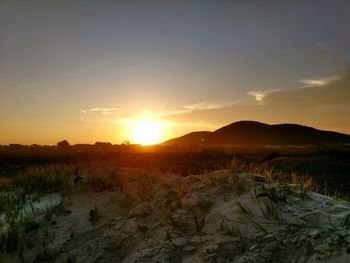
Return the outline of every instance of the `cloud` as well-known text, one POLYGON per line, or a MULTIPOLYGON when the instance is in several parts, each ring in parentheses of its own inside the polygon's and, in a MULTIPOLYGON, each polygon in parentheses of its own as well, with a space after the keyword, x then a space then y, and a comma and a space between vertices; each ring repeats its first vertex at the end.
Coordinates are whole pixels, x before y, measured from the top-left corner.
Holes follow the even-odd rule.
POLYGON ((340 76, 329 76, 331 77, 322 78, 306 79, 302 79, 297 82, 303 84, 303 87, 313 87, 324 86, 332 82, 341 78, 340 76))
MULTIPOLYGON (((123 125, 129 125, 133 123, 137 120, 142 119, 154 120, 156 119, 161 120, 167 122, 167 126, 198 127, 213 127, 205 123, 197 123, 189 124, 192 122, 181 123, 177 123, 170 121, 173 118, 195 112, 201 112, 199 111, 209 110, 220 109, 226 106, 223 104, 220 104, 208 102, 200 102, 192 104, 185 105, 177 109, 167 110, 152 111, 147 109, 142 110, 141 114, 127 115, 113 120, 113 122, 123 125)), ((225 105, 227 106, 230 104, 225 105)))
POLYGON ((262 104, 266 96, 271 93, 280 91, 283 89, 275 89, 271 90, 256 90, 250 91, 247 93, 249 96, 253 96, 256 102, 259 102, 257 103, 262 104))
POLYGON ((96 108, 92 108, 88 110, 84 110, 80 109, 80 112, 84 114, 95 113, 100 112, 102 114, 106 116, 109 115, 114 114, 117 110, 118 112, 118 108, 114 107, 109 108, 105 108, 95 107, 96 108))
POLYGON ((182 107, 178 109, 168 110, 160 110, 157 112, 152 111, 145 109, 143 109, 141 114, 140 114, 139 118, 148 119, 166 117, 189 113, 196 111, 219 109, 220 109, 226 106, 223 104, 219 104, 207 102, 198 102, 200 103, 196 103, 183 106, 182 107))
POLYGON ((157 112, 153 112, 146 109, 143 109, 142 114, 141 114, 143 118, 153 118, 162 117, 171 116, 179 114, 191 112, 189 111, 192 111, 188 109, 184 109, 180 108, 182 109, 170 110, 161 110, 157 112))
POLYGON ((257 102, 262 102, 266 95, 266 91, 259 90, 255 90, 253 91, 249 91, 247 94, 254 97, 257 102))
POLYGON ((105 113, 114 112, 118 110, 119 109, 115 107, 109 108, 97 108, 99 107, 90 109, 90 112, 100 112, 105 113))
POLYGON ((208 102, 200 102, 198 103, 187 105, 185 105, 184 108, 185 109, 192 111, 197 110, 204 110, 215 109, 219 109, 225 106, 221 104, 217 104, 208 102))

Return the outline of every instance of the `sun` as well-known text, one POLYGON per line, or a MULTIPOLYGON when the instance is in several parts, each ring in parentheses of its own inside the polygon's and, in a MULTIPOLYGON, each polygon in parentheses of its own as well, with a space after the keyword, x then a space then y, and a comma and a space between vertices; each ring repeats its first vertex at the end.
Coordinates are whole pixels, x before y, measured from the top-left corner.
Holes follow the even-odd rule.
POLYGON ((153 121, 143 120, 138 120, 140 121, 135 121, 131 126, 131 139, 132 143, 134 143, 144 145, 150 145, 159 143, 161 139, 162 135, 162 127, 161 123, 153 121))

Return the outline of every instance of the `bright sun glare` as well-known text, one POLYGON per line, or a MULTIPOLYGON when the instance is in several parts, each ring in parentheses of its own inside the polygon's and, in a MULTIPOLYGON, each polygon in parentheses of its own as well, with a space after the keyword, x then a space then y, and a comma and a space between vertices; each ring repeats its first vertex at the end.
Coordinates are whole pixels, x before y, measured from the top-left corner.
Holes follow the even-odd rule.
POLYGON ((131 139, 132 143, 134 143, 144 145, 150 145, 154 144, 159 143, 162 135, 162 130, 161 123, 153 121, 149 121, 141 120, 132 124, 131 129, 131 139))

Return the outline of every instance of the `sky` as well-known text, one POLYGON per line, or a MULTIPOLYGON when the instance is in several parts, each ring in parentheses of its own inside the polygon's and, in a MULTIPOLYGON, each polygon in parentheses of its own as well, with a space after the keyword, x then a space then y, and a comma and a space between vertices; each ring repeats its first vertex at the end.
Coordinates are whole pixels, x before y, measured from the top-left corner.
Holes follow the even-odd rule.
POLYGON ((18 143, 29 144, 53 144, 65 138, 71 143, 93 143, 97 141, 119 143, 130 139, 131 126, 140 120, 148 120, 162 124, 161 141, 193 131, 204 130, 212 131, 232 122, 242 120, 253 120, 269 123, 296 123, 350 134, 350 0, 272 1, 226 1, 216 0, 160 1, 130 0, 100 1, 82 0, 70 1, 0 0, 0 144, 18 143))

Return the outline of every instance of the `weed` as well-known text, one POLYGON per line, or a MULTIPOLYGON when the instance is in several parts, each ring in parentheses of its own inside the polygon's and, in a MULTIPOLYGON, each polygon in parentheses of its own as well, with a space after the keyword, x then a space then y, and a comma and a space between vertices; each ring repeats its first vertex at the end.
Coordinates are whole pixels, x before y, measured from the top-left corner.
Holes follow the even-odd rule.
POLYGON ((167 192, 162 202, 162 205, 167 207, 171 209, 169 210, 174 210, 182 207, 182 202, 178 195, 175 191, 171 191, 167 192))
POLYGON ((252 215, 252 213, 250 209, 245 205, 239 201, 237 201, 239 200, 235 201, 235 203, 240 209, 243 214, 248 215, 252 215))
POLYGON ((258 203, 262 213, 265 218, 268 219, 273 218, 277 220, 280 220, 279 213, 278 215, 277 205, 268 201, 269 200, 263 200, 263 204, 261 207, 260 203, 258 203))
POLYGON ((65 261, 63 262, 68 263, 75 263, 76 261, 76 257, 73 255, 68 255, 65 259, 65 261))
POLYGON ((343 216, 341 222, 341 226, 346 229, 349 229, 350 225, 350 212, 349 212, 343 216))
POLYGON ((257 199, 261 197, 266 197, 276 203, 281 202, 286 202, 287 198, 287 195, 285 189, 287 188, 279 187, 275 187, 265 188, 264 184, 263 186, 262 184, 262 191, 261 193, 257 193, 256 191, 256 197, 257 199))
POLYGON ((55 231, 50 231, 49 229, 45 229, 44 234, 46 239, 49 243, 53 243, 54 239, 55 239, 56 233, 55 231))
POLYGON ((93 226, 94 225, 95 225, 98 220, 100 217, 100 215, 96 206, 94 206, 94 208, 90 210, 89 215, 89 220, 93 226))
POLYGON ((35 262, 54 262, 54 260, 56 257, 58 253, 59 252, 52 249, 48 248, 44 243, 43 249, 40 252, 36 257, 34 261, 35 262))
POLYGON ((191 212, 193 217, 196 229, 197 232, 200 233, 205 225, 205 219, 206 221, 205 215, 201 214, 200 211, 196 211, 197 209, 193 206, 191 206, 190 209, 191 212))
POLYGON ((7 252, 14 252, 17 250, 18 244, 18 232, 17 227, 13 225, 9 225, 7 229, 1 234, 0 239, 0 246, 1 250, 3 250, 7 252))
POLYGON ((67 189, 70 188, 69 179, 69 170, 64 169, 64 167, 56 166, 32 166, 34 167, 29 167, 18 175, 14 180, 14 184, 17 188, 21 188, 26 194, 30 194, 37 193, 43 194, 51 192, 59 192, 63 189, 67 189))
POLYGON ((216 173, 212 173, 208 174, 208 177, 211 183, 212 184, 218 187, 220 192, 224 194, 229 193, 235 193, 239 195, 246 191, 246 182, 230 171, 221 171, 220 174, 216 173))
POLYGON ((232 226, 229 222, 225 217, 222 217, 219 225, 215 225, 216 230, 219 232, 221 232, 228 235, 238 237, 241 241, 243 237, 241 233, 240 228, 238 223, 234 223, 232 226))
POLYGON ((196 206, 197 206, 205 212, 208 213, 210 210, 213 204, 213 201, 211 200, 206 199, 202 198, 200 198, 196 204, 196 206))

